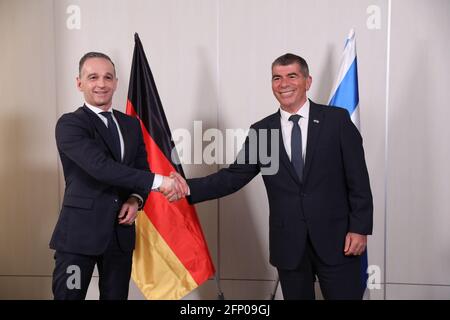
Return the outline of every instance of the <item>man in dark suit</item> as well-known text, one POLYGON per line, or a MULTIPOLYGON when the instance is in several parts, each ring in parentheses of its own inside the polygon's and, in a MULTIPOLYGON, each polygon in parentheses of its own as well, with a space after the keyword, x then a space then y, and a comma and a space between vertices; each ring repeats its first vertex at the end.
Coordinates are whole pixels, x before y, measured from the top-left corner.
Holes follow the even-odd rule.
MULTIPOLYGON (((317 275, 325 299, 362 299, 363 287, 361 283, 361 255, 366 248, 367 237, 372 231, 373 206, 368 174, 365 162, 361 136, 352 122, 346 110, 317 104, 309 100, 306 94, 312 82, 307 63, 303 58, 292 54, 284 54, 272 63, 272 90, 280 105, 280 110, 252 125, 250 130, 256 133, 248 136, 238 158, 245 161, 236 161, 227 168, 209 176, 187 180, 191 202, 195 203, 228 195, 240 189, 261 171, 267 191, 270 211, 269 229, 270 262, 278 269, 284 299, 315 299, 314 284, 317 275), (270 137, 274 134, 279 137, 277 147, 272 143, 270 137), (267 152, 272 162, 263 161, 261 156, 267 152), (264 172, 271 165, 278 165, 276 172, 268 170, 264 172), (260 138, 268 135, 263 143, 260 138)), ((172 176, 182 183, 182 178, 173 172, 172 176)))
POLYGON ((174 186, 173 180, 150 172, 139 121, 112 108, 112 98, 117 86, 115 67, 110 58, 102 53, 90 52, 82 57, 79 64, 79 75, 77 79, 77 87, 84 94, 85 104, 74 112, 64 114, 58 121, 56 127, 56 142, 64 173, 66 185, 61 212, 50 242, 50 248, 55 250, 55 267, 53 275, 53 293, 55 299, 84 299, 96 264, 98 268, 100 299, 127 299, 131 272, 132 254, 135 243, 135 228, 134 223, 138 210, 142 208, 150 191, 159 188, 166 191, 174 186))

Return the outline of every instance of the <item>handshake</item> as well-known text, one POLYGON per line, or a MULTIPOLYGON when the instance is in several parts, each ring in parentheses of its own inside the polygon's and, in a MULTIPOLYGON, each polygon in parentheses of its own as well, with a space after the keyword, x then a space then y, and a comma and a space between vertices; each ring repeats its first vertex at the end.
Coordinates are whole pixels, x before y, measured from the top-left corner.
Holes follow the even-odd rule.
POLYGON ((189 194, 189 188, 185 180, 181 175, 176 172, 171 172, 169 176, 164 176, 161 186, 159 187, 159 191, 164 194, 168 201, 171 202, 179 200, 189 194))

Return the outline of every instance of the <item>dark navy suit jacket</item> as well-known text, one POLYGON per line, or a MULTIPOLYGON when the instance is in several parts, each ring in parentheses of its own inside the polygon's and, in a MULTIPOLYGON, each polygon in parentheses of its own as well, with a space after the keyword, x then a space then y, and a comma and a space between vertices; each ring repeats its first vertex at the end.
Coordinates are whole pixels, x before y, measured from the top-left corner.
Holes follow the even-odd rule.
MULTIPOLYGON (((308 128, 306 157, 302 184, 300 181, 286 153, 282 139, 280 116, 279 111, 250 126, 257 132, 268 130, 270 136, 271 130, 278 130, 279 140, 279 170, 274 175, 263 175, 269 202, 269 234, 270 262, 275 266, 282 269, 294 269, 299 265, 305 248, 308 233, 314 248, 321 259, 327 264, 334 265, 344 263, 352 259, 343 254, 346 232, 352 232, 367 235, 372 233, 373 208, 371 190, 364 155, 361 136, 351 120, 347 111, 343 109, 315 104, 311 100, 308 128)), ((246 151, 246 163, 240 165, 236 161, 228 167, 206 177, 188 180, 190 191, 190 202, 195 203, 228 195, 242 188, 266 166, 258 154, 255 161, 249 161, 250 140, 248 136, 241 152, 246 151)), ((267 149, 271 151, 271 138, 267 138, 267 149)), ((259 133, 255 148, 259 148, 261 142, 259 133)))
POLYGON ((139 194, 145 201, 153 183, 154 174, 149 171, 147 156, 139 122, 138 120, 115 110, 114 115, 119 124, 124 142, 124 159, 115 159, 111 150, 112 143, 106 126, 97 115, 85 106, 71 113, 64 114, 58 121, 56 127, 56 142, 62 165, 66 184, 60 214, 50 242, 50 247, 56 250, 73 253, 91 255, 98 255, 104 252, 112 236, 117 235, 120 247, 126 251, 134 250, 135 240, 135 226, 123 226, 118 224, 118 214, 122 205, 132 193, 139 194))

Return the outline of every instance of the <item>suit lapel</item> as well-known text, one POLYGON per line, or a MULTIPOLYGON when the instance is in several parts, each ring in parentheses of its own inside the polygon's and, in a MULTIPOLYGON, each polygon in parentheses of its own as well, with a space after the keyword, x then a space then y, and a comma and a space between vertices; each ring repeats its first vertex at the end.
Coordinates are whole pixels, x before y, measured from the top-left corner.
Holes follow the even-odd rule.
POLYGON ((116 159, 116 157, 114 156, 112 139, 109 133, 108 129, 101 119, 99 118, 97 114, 96 114, 84 105, 83 109, 87 114, 93 123, 96 130, 102 138, 107 146, 110 152, 113 156, 115 160, 120 162, 120 159, 116 159))
MULTIPOLYGON (((281 126, 281 116, 279 111, 275 113, 270 122, 270 129, 274 129, 278 131, 279 139, 279 155, 280 159, 279 160, 282 165, 284 165, 287 170, 296 182, 296 183, 301 184, 298 176, 296 172, 294 167, 288 157, 284 144, 281 126)), ((270 141, 269 138, 268 141, 270 141)))
POLYGON ((308 125, 307 147, 306 152, 305 166, 303 174, 303 182, 307 181, 308 176, 311 165, 313 158, 314 152, 316 148, 318 139, 320 133, 321 127, 323 124, 323 113, 317 105, 310 100, 310 111, 308 125))

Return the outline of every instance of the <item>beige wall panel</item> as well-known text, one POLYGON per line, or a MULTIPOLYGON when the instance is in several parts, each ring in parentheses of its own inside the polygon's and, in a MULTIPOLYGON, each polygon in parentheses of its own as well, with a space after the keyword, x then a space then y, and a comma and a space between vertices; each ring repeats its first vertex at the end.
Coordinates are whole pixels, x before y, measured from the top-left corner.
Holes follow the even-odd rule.
POLYGON ((448 102, 450 98, 448 87, 450 80, 450 64, 447 56, 450 51, 449 33, 450 27, 450 1, 431 1, 393 1, 391 80, 389 118, 388 188, 387 243, 387 283, 450 285, 450 215, 450 170, 448 163, 450 156, 450 135, 448 102))
POLYGON ((450 286, 443 286, 421 285, 397 284, 388 284, 386 290, 386 299, 389 300, 450 300, 450 286))
MULTIPOLYGON (((1 43, 0 76, 0 148, 2 152, 0 159, 0 220, 0 269, 1 281, 5 281, 5 286, 0 285, 0 296, 13 298, 39 297, 39 292, 27 284, 27 279, 19 276, 49 276, 53 267, 52 252, 47 248, 53 226, 58 213, 58 176, 56 148, 54 142, 54 126, 56 115, 55 103, 54 52, 53 24, 51 17, 52 1, 0 1, 0 39, 1 43)), ((49 293, 42 291, 42 297, 46 297, 49 293)))
POLYGON ((0 300, 49 300, 53 299, 52 292, 52 280, 51 276, 2 276, 0 279, 0 300))

